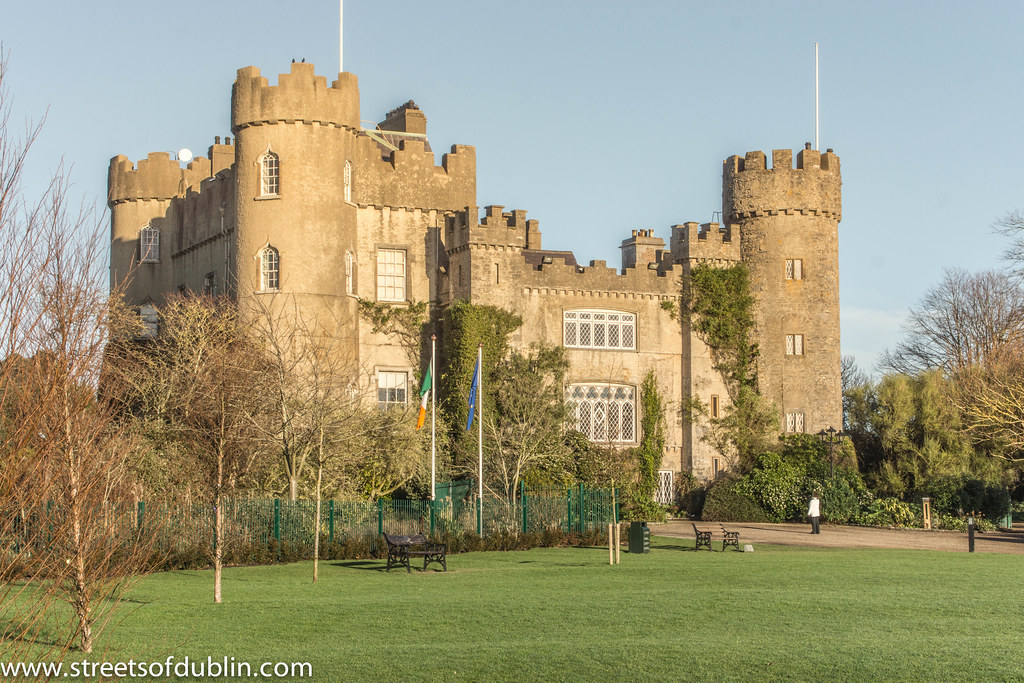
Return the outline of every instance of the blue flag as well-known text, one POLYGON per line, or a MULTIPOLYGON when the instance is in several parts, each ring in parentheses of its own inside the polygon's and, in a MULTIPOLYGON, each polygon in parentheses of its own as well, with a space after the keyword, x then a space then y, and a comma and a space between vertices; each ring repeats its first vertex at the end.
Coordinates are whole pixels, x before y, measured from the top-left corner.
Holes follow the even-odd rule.
POLYGON ((479 359, 474 369, 468 403, 469 408, 468 417, 466 428, 467 432, 471 428, 474 418, 476 399, 479 377, 478 373, 480 368, 479 359))

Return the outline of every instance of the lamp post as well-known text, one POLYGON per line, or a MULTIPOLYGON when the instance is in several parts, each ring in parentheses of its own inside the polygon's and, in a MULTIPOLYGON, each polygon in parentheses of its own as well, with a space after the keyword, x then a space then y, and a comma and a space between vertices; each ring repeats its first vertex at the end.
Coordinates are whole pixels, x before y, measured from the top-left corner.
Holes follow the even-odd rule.
POLYGON ((827 430, 823 429, 818 434, 819 438, 823 443, 827 443, 829 448, 829 453, 831 472, 831 478, 834 479, 834 460, 833 453, 834 445, 840 442, 848 436, 846 433, 834 429, 831 425, 827 430))

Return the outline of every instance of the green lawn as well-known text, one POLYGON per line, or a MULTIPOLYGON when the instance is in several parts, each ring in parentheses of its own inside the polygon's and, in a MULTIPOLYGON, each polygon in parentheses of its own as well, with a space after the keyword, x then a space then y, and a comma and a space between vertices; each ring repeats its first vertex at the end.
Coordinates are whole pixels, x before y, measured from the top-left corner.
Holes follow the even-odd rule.
POLYGON ((382 561, 322 562, 320 584, 312 585, 310 563, 229 569, 224 574, 224 604, 212 604, 212 572, 182 571, 152 575, 134 589, 119 624, 102 646, 107 661, 234 656, 237 661, 311 661, 315 680, 502 680, 879 679, 1019 679, 1024 677, 1024 654, 1020 645, 1024 621, 1017 597, 1024 557, 915 551, 800 549, 759 546, 754 553, 692 552, 692 542, 655 538, 650 555, 623 555, 620 566, 607 565, 607 549, 543 549, 450 556, 448 572, 381 572, 382 561))

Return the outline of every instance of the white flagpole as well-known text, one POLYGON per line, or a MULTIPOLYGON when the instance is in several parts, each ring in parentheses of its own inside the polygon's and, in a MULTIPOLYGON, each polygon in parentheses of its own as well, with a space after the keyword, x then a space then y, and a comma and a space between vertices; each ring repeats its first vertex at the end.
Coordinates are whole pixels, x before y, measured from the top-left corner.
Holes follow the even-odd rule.
POLYGON ((436 430, 435 423, 436 401, 436 378, 435 355, 436 335, 432 335, 431 340, 431 360, 430 364, 431 380, 431 492, 430 499, 435 501, 436 491, 436 430))
POLYGON ((483 532, 483 481, 482 477, 483 467, 483 461, 482 440, 483 436, 482 423, 483 419, 482 408, 483 381, 482 364, 482 342, 478 347, 477 374, 478 372, 477 398, 478 443, 478 533, 482 538, 483 532))
POLYGON ((819 141, 819 72, 818 49, 818 43, 815 41, 815 127, 815 150, 820 150, 819 141))
POLYGON ((339 73, 344 72, 343 63, 343 4, 344 0, 339 0, 339 73))

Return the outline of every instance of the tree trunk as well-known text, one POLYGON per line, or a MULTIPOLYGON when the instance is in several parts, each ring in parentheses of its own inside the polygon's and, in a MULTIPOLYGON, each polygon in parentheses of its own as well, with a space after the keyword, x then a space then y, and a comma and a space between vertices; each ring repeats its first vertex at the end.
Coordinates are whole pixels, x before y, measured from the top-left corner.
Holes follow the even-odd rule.
POLYGON ((69 399, 66 395, 63 406, 64 428, 64 435, 67 452, 69 494, 68 506, 72 524, 71 557, 73 576, 71 602, 77 616, 81 650, 86 653, 91 653, 93 644, 90 599, 86 574, 84 545, 82 537, 82 513, 80 497, 81 456, 72 445, 74 436, 72 432, 71 413, 68 403, 69 399))
POLYGON ((221 442, 218 446, 217 476, 214 501, 215 505, 214 566, 214 602, 219 604, 222 600, 222 592, 221 588, 222 576, 223 530, 222 499, 224 457, 223 446, 221 442))
POLYGON ((221 507, 222 499, 219 490, 215 496, 215 536, 214 561, 214 602, 219 604, 222 600, 221 580, 222 578, 222 555, 223 541, 222 534, 223 530, 222 525, 222 511, 221 507))
POLYGON ((316 493, 316 508, 314 526, 314 547, 313 570, 313 583, 318 583, 318 569, 320 540, 320 522, 321 512, 322 490, 321 486, 322 482, 322 464, 318 463, 316 493))

